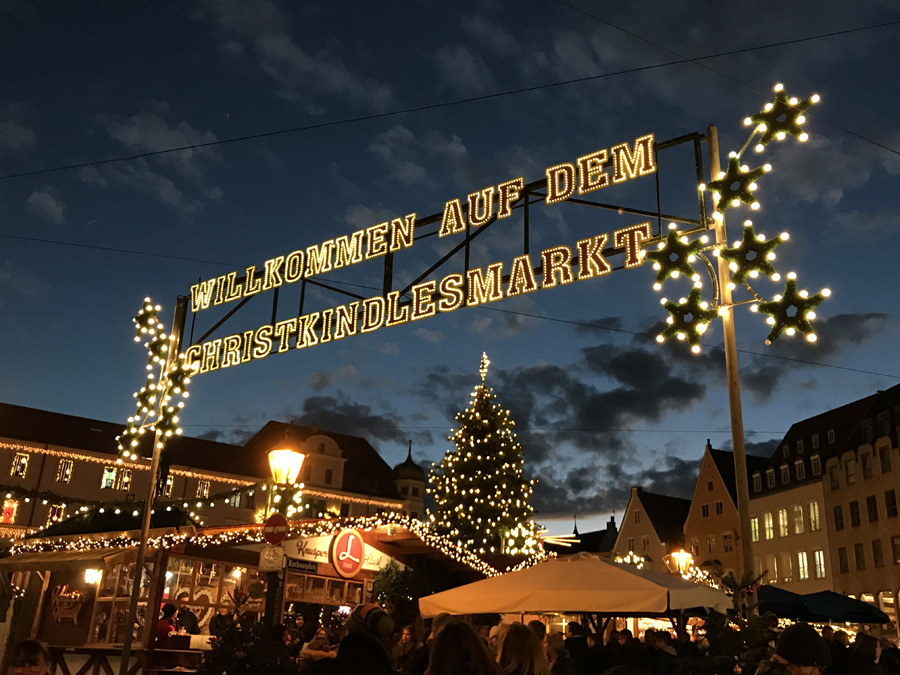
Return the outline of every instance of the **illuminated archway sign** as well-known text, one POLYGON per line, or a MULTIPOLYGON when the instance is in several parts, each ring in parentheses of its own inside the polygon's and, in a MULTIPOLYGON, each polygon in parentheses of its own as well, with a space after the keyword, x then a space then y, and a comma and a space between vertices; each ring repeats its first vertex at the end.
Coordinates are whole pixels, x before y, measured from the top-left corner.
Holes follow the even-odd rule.
POLYGON ((329 553, 330 560, 335 570, 341 577, 348 578, 355 577, 363 568, 366 561, 365 545, 359 531, 347 529, 341 531, 333 537, 329 553))
MULTIPOLYGON (((185 352, 188 365, 199 363, 199 373, 231 367, 295 349, 301 349, 375 331, 482 304, 605 275, 613 270, 602 254, 608 245, 625 250, 625 269, 641 265, 641 244, 652 237, 650 221, 581 239, 572 246, 563 244, 540 251, 541 282, 535 278, 535 263, 528 254, 514 258, 509 269, 509 281, 503 289, 504 263, 499 262, 416 284, 410 289, 411 303, 404 305, 397 291, 298 316, 189 347, 185 352)), ((191 312, 195 312, 228 303, 307 278, 412 247, 417 214, 413 213, 270 259, 258 271, 256 265, 247 267, 241 284, 236 271, 191 286, 191 312)), ((584 194, 656 172, 653 133, 629 143, 622 143, 581 156, 573 162, 546 167, 546 204, 560 203, 577 194, 584 194)), ((438 234, 443 237, 464 233, 468 227, 477 227, 512 215, 512 206, 526 186, 523 176, 475 191, 467 196, 467 214, 459 198, 446 201, 438 234)))

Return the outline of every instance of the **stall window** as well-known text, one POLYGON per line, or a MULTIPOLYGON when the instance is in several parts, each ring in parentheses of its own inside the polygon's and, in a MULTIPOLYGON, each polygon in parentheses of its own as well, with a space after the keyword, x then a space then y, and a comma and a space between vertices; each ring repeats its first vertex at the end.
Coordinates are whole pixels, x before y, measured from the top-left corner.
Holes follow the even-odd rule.
POLYGON ((48 518, 45 526, 49 526, 62 520, 64 516, 66 507, 64 504, 54 504, 49 507, 48 514, 48 518))
POLYGON ((18 501, 14 499, 4 499, 2 513, 0 513, 0 523, 9 524, 15 524, 18 507, 18 501))
POLYGON ((116 474, 117 472, 115 467, 108 466, 104 468, 101 481, 101 489, 114 489, 116 480, 116 474))
MULTIPOLYGON (((136 566, 132 563, 108 563, 102 575, 90 625, 88 643, 99 644, 122 643, 127 629, 127 617, 136 566)), ((146 622, 146 607, 152 574, 153 563, 147 562, 141 581, 137 619, 142 630, 146 622)), ((155 614, 150 620, 153 626, 156 622, 155 614)))
POLYGON ((56 475, 56 482, 69 483, 72 475, 74 465, 72 460, 68 459, 60 459, 59 462, 56 475))
POLYGON ((29 454, 19 452, 15 454, 13 459, 10 472, 10 476, 24 478, 26 475, 29 458, 29 454))

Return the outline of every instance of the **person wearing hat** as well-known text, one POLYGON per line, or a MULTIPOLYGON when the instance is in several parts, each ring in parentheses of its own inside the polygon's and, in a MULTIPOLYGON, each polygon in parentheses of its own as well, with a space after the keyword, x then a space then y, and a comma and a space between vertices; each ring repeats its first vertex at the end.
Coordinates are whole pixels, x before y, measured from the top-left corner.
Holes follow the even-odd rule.
POLYGON ((756 675, 820 675, 831 662, 831 654, 827 643, 811 625, 804 623, 797 623, 785 629, 777 641, 774 655, 770 659, 759 664, 756 675))
POLYGON ((376 603, 355 606, 344 625, 349 632, 341 642, 336 657, 315 662, 311 669, 312 675, 358 675, 362 673, 369 675, 397 675, 392 668, 390 656, 382 641, 390 637, 394 629, 394 623, 390 616, 376 603))

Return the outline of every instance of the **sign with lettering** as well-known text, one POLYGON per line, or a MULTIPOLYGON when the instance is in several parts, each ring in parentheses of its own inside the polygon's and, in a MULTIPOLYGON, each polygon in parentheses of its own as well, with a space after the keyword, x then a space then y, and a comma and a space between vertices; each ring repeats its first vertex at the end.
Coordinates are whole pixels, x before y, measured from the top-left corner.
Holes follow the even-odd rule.
POLYGON ((331 562, 338 574, 345 578, 351 578, 357 575, 363 568, 365 560, 365 544, 359 532, 355 530, 348 530, 341 531, 333 537, 330 553, 331 562))
MULTIPOLYGON (((265 358, 274 352, 284 353, 456 311, 463 306, 473 306, 606 275, 613 270, 603 255, 608 244, 625 252, 624 268, 642 265, 641 244, 652 237, 651 222, 644 222, 576 241, 574 246, 560 244, 540 252, 540 283, 535 276, 535 262, 528 253, 514 258, 508 269, 509 280, 503 289, 504 263, 499 262, 415 284, 410 290, 410 304, 402 304, 399 290, 319 311, 311 312, 188 347, 185 353, 188 364, 200 364, 196 372, 204 373, 265 358)), ((415 243, 416 213, 410 214, 266 260, 258 271, 256 264, 246 268, 240 280, 237 270, 191 286, 191 312, 197 312, 236 301, 301 280, 408 249, 415 243)), ((552 204, 656 172, 653 136, 649 134, 636 139, 633 144, 622 143, 546 168, 546 204, 552 204)), ((468 194, 465 214, 461 198, 445 202, 438 237, 456 235, 512 215, 512 207, 526 187, 522 176, 468 194)))
POLYGON ((287 558, 286 563, 286 567, 288 570, 308 573, 318 573, 318 563, 310 561, 293 559, 294 558, 287 558))
POLYGON ((51 597, 51 613, 54 620, 58 623, 71 622, 78 626, 78 619, 81 612, 89 597, 89 592, 83 592, 76 589, 70 589, 68 585, 59 585, 54 588, 51 597))
MULTIPOLYGON (((330 551, 332 547, 334 537, 329 536, 288 539, 284 543, 289 568, 292 560, 329 564, 330 560, 330 551)), ((364 556, 362 569, 374 571, 378 571, 384 567, 392 560, 390 556, 368 545, 363 545, 364 556)))

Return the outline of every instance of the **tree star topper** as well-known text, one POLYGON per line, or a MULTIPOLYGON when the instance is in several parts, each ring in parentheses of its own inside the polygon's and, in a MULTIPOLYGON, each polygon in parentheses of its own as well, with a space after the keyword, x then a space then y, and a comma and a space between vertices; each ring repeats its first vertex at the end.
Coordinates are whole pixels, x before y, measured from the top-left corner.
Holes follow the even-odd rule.
POLYGON ((768 240, 762 235, 756 234, 751 221, 747 220, 744 224, 742 240, 735 243, 735 247, 722 249, 719 255, 730 263, 730 268, 732 272, 731 281, 736 284, 742 283, 748 276, 755 277, 762 273, 778 281, 780 276, 770 262, 775 258, 774 250, 788 239, 788 233, 782 233, 779 237, 768 240))
POLYGON ((655 339, 660 343, 672 337, 682 340, 687 340, 692 347, 692 352, 699 353, 699 345, 700 337, 706 330, 710 322, 718 316, 717 310, 709 308, 708 302, 702 301, 701 290, 693 287, 687 299, 682 298, 679 302, 669 301, 664 298, 662 303, 669 314, 667 319, 668 327, 655 339))
POLYGON ((660 242, 658 249, 654 251, 647 251, 645 257, 653 262, 653 269, 657 271, 655 290, 660 290, 662 283, 670 277, 677 277, 681 274, 688 278, 694 279, 696 274, 691 264, 702 249, 704 243, 699 239, 691 241, 685 236, 681 235, 676 230, 670 230, 664 242, 660 242))
POLYGON ((767 103, 763 111, 755 114, 745 120, 746 125, 756 124, 756 130, 763 133, 755 149, 759 153, 774 140, 782 140, 789 134, 795 137, 801 142, 807 141, 808 135, 800 127, 806 120, 804 113, 807 109, 820 100, 818 95, 814 94, 808 98, 800 100, 795 97, 788 98, 781 84, 775 85, 776 96, 774 102, 767 103))
POLYGON ((731 206, 737 206, 741 203, 749 204, 752 209, 758 209, 760 205, 753 194, 757 186, 756 181, 765 173, 771 170, 771 166, 767 164, 761 167, 751 170, 746 165, 742 166, 736 153, 732 153, 729 159, 727 170, 720 173, 717 179, 711 181, 706 185, 701 185, 701 189, 708 189, 713 191, 714 196, 718 193, 720 198, 716 206, 717 213, 724 214, 731 206))
POLYGON ((759 303, 750 309, 769 315, 767 321, 772 327, 766 341, 769 345, 783 333, 791 336, 798 332, 806 335, 808 341, 812 342, 817 339, 810 321, 816 317, 814 310, 824 299, 830 295, 830 290, 826 288, 819 293, 810 297, 806 291, 797 289, 796 275, 790 272, 783 295, 776 295, 773 301, 759 303), (795 310, 795 314, 790 314, 791 307, 795 310))

